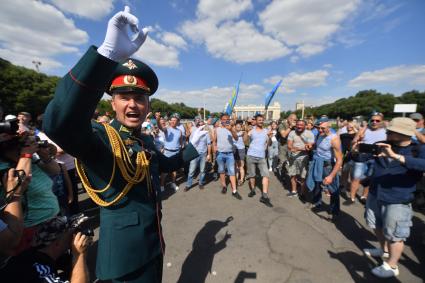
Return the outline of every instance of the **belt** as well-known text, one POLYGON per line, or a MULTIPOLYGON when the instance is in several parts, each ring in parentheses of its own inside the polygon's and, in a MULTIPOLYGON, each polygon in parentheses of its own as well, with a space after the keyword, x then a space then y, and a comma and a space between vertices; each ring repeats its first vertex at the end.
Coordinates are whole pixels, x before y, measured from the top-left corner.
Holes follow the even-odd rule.
POLYGON ((229 154, 233 154, 233 151, 228 151, 230 152, 217 152, 220 153, 229 154))
POLYGON ((173 152, 177 152, 181 150, 179 149, 172 149, 164 148, 165 150, 173 152))

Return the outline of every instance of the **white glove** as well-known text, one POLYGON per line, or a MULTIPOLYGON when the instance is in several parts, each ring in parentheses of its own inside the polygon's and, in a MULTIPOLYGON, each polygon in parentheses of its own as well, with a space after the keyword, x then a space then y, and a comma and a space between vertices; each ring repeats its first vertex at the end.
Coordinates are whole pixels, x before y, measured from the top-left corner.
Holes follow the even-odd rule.
POLYGON ((147 36, 148 29, 143 27, 142 31, 139 31, 138 26, 139 21, 134 15, 130 14, 130 8, 126 5, 123 12, 121 11, 114 15, 109 21, 105 39, 102 45, 97 49, 98 53, 110 59, 118 62, 127 58, 137 51, 144 42, 147 36), (127 24, 130 28, 135 34, 132 40, 127 32, 127 24))
POLYGON ((202 137, 206 135, 209 132, 204 130, 205 125, 202 126, 196 129, 191 138, 190 143, 195 147, 197 146, 202 137))

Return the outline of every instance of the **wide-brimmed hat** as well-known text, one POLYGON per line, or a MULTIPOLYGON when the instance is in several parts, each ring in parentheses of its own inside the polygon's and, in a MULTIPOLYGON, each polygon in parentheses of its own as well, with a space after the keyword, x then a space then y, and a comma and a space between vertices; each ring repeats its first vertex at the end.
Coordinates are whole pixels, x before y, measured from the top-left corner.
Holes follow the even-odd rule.
POLYGON ((388 131, 396 132, 397 133, 408 136, 414 136, 415 134, 416 126, 416 122, 411 119, 412 118, 402 117, 399 117, 392 119, 387 128, 388 131))

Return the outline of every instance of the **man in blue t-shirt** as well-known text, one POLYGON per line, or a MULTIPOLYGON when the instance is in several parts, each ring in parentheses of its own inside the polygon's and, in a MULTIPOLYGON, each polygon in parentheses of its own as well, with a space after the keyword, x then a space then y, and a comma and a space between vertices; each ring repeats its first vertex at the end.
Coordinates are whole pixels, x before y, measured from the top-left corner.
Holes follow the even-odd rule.
POLYGON ((378 277, 385 278, 397 276, 399 272, 397 265, 404 248, 404 243, 410 235, 410 228, 412 225, 412 208, 413 194, 416 189, 416 184, 425 170, 425 146, 412 144, 411 138, 415 133, 416 123, 410 118, 399 117, 393 119, 387 129, 387 138, 386 143, 377 143, 381 149, 381 153, 375 158, 374 167, 374 172, 372 176, 370 193, 367 200, 365 217, 368 226, 374 229, 381 247, 376 249, 364 249, 365 255, 376 257, 383 257, 388 259, 383 264, 373 269, 372 273, 378 277))

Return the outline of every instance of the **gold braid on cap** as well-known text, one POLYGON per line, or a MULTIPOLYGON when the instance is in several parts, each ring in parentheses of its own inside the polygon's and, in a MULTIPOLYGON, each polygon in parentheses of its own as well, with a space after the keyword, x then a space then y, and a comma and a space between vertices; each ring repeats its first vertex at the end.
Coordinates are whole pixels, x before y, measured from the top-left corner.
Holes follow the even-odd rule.
POLYGON ((106 123, 103 123, 111 145, 113 156, 113 164, 111 177, 107 185, 101 189, 97 189, 92 187, 81 162, 77 159, 75 159, 75 163, 78 175, 80 176, 83 186, 92 200, 98 205, 103 207, 107 207, 115 204, 124 198, 132 188, 136 184, 140 183, 146 178, 148 190, 148 193, 152 193, 152 189, 151 178, 149 170, 149 162, 144 151, 137 152, 136 161, 136 165, 134 166, 126 148, 118 132, 113 127, 106 123), (107 191, 111 186, 115 177, 116 167, 117 163, 121 174, 127 183, 121 192, 112 200, 108 202, 100 198, 99 194, 107 191))

